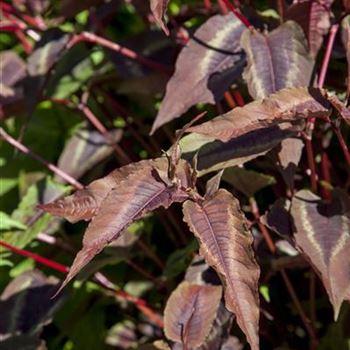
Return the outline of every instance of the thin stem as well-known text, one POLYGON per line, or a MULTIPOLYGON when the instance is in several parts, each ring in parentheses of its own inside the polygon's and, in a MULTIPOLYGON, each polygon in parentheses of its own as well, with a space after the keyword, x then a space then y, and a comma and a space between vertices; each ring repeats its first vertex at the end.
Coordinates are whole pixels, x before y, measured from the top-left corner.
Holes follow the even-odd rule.
POLYGON ((333 47, 336 35, 339 28, 339 24, 333 24, 330 29, 326 50, 325 54, 323 58, 321 69, 318 82, 318 86, 319 88, 323 88, 327 72, 331 54, 333 47))
POLYGON ((339 128, 336 125, 332 124, 333 130, 335 133, 337 137, 343 152, 347 163, 348 165, 349 168, 350 166, 350 153, 347 144, 344 139, 339 128))
POLYGON ((22 256, 27 257, 41 264, 51 268, 59 272, 66 273, 70 270, 67 266, 60 264, 56 262, 33 253, 16 247, 3 241, 0 241, 0 246, 1 246, 13 252, 22 256))
POLYGON ((152 259, 155 264, 160 268, 163 270, 165 266, 165 265, 159 258, 152 250, 147 244, 147 243, 142 241, 141 238, 136 241, 136 245, 138 245, 150 259, 152 259))
MULTIPOLYGON (((311 173, 310 175, 311 179, 311 188, 314 193, 317 193, 317 180, 316 167, 313 149, 311 140, 310 136, 306 135, 305 140, 306 152, 307 156, 308 166, 311 173)), ((313 124, 310 124, 310 127, 313 127, 313 124)), ((310 131, 310 135, 312 134, 312 131, 310 131)))
POLYGON ((30 149, 6 133, 4 129, 0 127, 0 138, 1 138, 10 144, 23 153, 29 156, 42 164, 55 174, 61 177, 66 181, 77 189, 83 189, 84 187, 83 185, 71 176, 51 163, 47 161, 40 156, 35 153, 30 149))
POLYGON ((318 341, 317 340, 315 332, 311 324, 304 311, 300 301, 291 283, 285 270, 281 268, 280 272, 281 274, 287 289, 300 316, 310 336, 312 345, 312 349, 316 349, 318 341))
POLYGON ((171 69, 164 65, 153 61, 140 55, 134 51, 130 49, 124 47, 120 45, 109 40, 92 33, 84 32, 73 36, 67 45, 68 49, 80 42, 90 42, 102 46, 119 53, 128 58, 136 61, 154 70, 156 70, 164 74, 168 75, 172 73, 172 69, 171 69))
POLYGON ((225 99, 229 107, 232 109, 236 107, 236 104, 230 92, 231 91, 226 91, 224 94, 225 99))
MULTIPOLYGON (((160 316, 153 310, 148 306, 144 300, 135 297, 122 290, 116 290, 114 285, 105 277, 101 273, 97 273, 93 276, 97 282, 105 288, 112 290, 117 296, 122 298, 132 303, 146 316, 150 319, 161 328, 163 328, 163 322, 160 316)), ((46 258, 28 251, 16 247, 3 241, 0 241, 0 246, 22 256, 27 257, 58 272, 64 273, 68 273, 69 269, 68 267, 46 258)))
MULTIPOLYGON (((285 270, 282 268, 280 271, 281 274, 287 289, 297 310, 306 329, 309 335, 312 342, 312 349, 316 349, 317 340, 315 332, 313 327, 306 315, 304 311, 300 301, 293 287, 285 270)), ((256 202, 254 198, 250 198, 251 209, 265 240, 270 251, 273 255, 276 251, 276 247, 273 241, 270 236, 268 231, 263 223, 261 222, 260 217, 259 209, 256 202)))
POLYGON ((223 0, 223 1, 230 11, 234 13, 234 14, 246 27, 250 29, 254 29, 253 25, 251 24, 247 18, 243 15, 227 0, 223 0))
POLYGON ((119 159, 121 164, 123 165, 127 164, 131 162, 130 158, 118 144, 112 143, 111 143, 109 138, 108 131, 104 125, 103 125, 86 104, 80 103, 82 104, 79 104, 78 108, 83 114, 90 122, 103 136, 107 142, 107 143, 111 145, 115 151, 119 159))

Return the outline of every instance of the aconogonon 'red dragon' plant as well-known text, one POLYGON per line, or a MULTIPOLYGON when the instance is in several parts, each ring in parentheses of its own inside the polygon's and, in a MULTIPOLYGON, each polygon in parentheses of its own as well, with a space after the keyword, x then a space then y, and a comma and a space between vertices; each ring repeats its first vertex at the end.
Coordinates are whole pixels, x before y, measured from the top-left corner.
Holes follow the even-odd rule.
MULTIPOLYGON (((166 156, 130 164, 115 170, 105 177, 95 181, 85 188, 68 197, 40 206, 44 210, 66 218, 71 222, 82 220, 91 220, 85 233, 83 247, 77 255, 61 289, 97 254, 111 242, 121 236, 129 224, 159 207, 168 208, 173 202, 183 203, 184 220, 200 243, 200 252, 209 266, 213 267, 222 280, 226 308, 234 314, 252 349, 259 349, 258 327, 259 321, 259 304, 258 283, 260 271, 252 249, 253 238, 247 221, 240 207, 239 201, 227 190, 219 188, 222 170, 208 181, 205 194, 201 194, 196 187, 196 156, 194 160, 194 167, 182 157, 178 140, 166 156)), ((331 116, 337 113, 349 122, 349 110, 334 97, 329 97, 326 91, 312 88, 286 88, 264 99, 255 101, 197 126, 185 126, 184 131, 206 136, 224 143, 249 133, 274 127, 292 129, 298 124, 300 131, 308 118, 320 118, 330 122, 331 116)), ((340 258, 350 246, 349 226, 349 201, 345 195, 339 197, 340 209, 332 222, 328 220, 316 229, 314 225, 320 225, 315 220, 320 199, 306 192, 296 193, 292 203, 292 213, 296 228, 296 243, 320 273, 337 315, 342 301, 349 298, 349 280, 339 274, 349 269, 349 260, 340 258), (318 241, 317 235, 324 235, 329 225, 332 229, 334 242, 318 241), (333 224, 337 226, 338 231, 334 231, 333 224)), ((189 322, 196 316, 203 322, 212 322, 212 318, 205 316, 206 312, 211 312, 220 289, 204 290, 193 286, 183 292, 191 300, 194 293, 200 293, 197 306, 192 306, 192 313, 179 319, 172 315, 166 322, 166 332, 173 341, 183 341, 185 348, 202 345, 197 342, 191 342, 189 332, 200 332, 204 325, 189 322), (171 327, 180 327, 182 336, 178 337, 171 331, 171 327), (209 310, 199 308, 202 302, 209 310)), ((211 329, 206 324, 205 329, 211 329)))

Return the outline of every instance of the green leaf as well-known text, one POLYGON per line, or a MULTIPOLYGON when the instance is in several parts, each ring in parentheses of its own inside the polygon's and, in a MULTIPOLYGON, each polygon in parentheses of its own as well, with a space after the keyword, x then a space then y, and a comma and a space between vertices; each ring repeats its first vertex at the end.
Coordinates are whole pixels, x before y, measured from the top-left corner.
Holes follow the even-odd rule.
POLYGON ((12 229, 14 228, 23 230, 27 229, 27 226, 20 222, 11 218, 9 215, 4 212, 0 211, 0 230, 5 230, 12 229))

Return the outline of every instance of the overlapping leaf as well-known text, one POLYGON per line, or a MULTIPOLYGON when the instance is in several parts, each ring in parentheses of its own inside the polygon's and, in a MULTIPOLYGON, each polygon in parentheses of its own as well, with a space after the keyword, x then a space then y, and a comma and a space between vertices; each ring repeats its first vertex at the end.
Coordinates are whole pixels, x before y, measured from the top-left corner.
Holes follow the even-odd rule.
POLYGON ((287 122, 295 122, 304 120, 311 117, 317 117, 324 118, 328 117, 332 109, 332 105, 328 99, 326 90, 311 88, 286 88, 275 93, 264 99, 251 102, 243 107, 238 107, 225 114, 205 123, 195 126, 190 127, 188 131, 202 134, 224 142, 240 136, 252 131, 261 129, 287 122))
POLYGON ((328 31, 330 24, 330 14, 331 16, 330 8, 334 0, 312 1, 314 0, 296 0, 287 10, 284 18, 293 20, 300 24, 308 40, 310 53, 315 58, 323 42, 323 37, 328 31))
POLYGON ((145 214, 161 206, 166 208, 174 202, 183 202, 187 197, 186 189, 191 185, 189 164, 181 159, 175 174, 176 183, 170 183, 168 177, 168 158, 158 158, 154 160, 149 160, 131 164, 116 170, 104 178, 94 182, 84 190, 80 191, 75 195, 54 203, 42 206, 44 210, 61 215, 73 221, 84 219, 92 219, 85 233, 83 241, 83 248, 77 255, 66 279, 61 288, 62 288, 97 254, 108 244, 119 237, 122 231, 131 223, 145 214))
POLYGON ((161 104, 160 109, 152 128, 152 133, 161 126, 170 121, 180 116, 192 106, 198 103, 213 103, 220 98, 233 81, 240 75, 245 62, 244 55, 240 46, 240 38, 245 26, 231 13, 224 16, 218 15, 212 17, 205 22, 195 33, 188 43, 181 52, 177 60, 175 72, 168 83, 165 96, 161 104))
POLYGON ((220 189, 214 196, 207 198, 201 204, 187 200, 183 205, 184 217, 191 230, 200 241, 200 252, 210 266, 214 268, 223 280, 225 287, 225 303, 227 308, 236 315, 238 324, 245 334, 253 350, 259 350, 258 324, 259 320, 259 308, 258 281, 260 272, 251 246, 253 239, 248 229, 246 220, 240 209, 238 201, 227 190, 220 189))
POLYGON ((151 10, 155 18, 163 30, 167 35, 169 35, 169 31, 165 23, 164 24, 164 19, 169 1, 170 0, 150 0, 150 2, 151 10))
POLYGON ((339 190, 333 191, 333 200, 329 203, 324 202, 317 196, 307 190, 303 190, 296 193, 292 201, 291 212, 294 221, 295 231, 294 239, 297 245, 310 261, 319 274, 326 289, 334 309, 334 318, 337 319, 341 305, 344 300, 350 300, 350 199, 347 194, 339 190))
POLYGON ((297 125, 292 126, 289 122, 279 125, 250 132, 227 142, 218 141, 211 137, 194 133, 187 135, 179 142, 183 153, 183 158, 191 160, 197 152, 198 163, 197 165, 198 175, 200 176, 210 172, 234 166, 241 165, 257 157, 266 153, 279 144, 282 140, 291 136, 295 136, 302 128, 297 125))
POLYGON ((176 289, 169 298, 166 305, 164 317, 165 329, 165 333, 168 338, 176 342, 184 344, 187 349, 195 348, 202 345, 209 332, 217 312, 220 302, 222 291, 222 286, 204 285, 198 285, 183 281, 176 289))
POLYGON ((309 85, 314 63, 309 55, 306 41, 302 29, 296 22, 288 21, 267 35, 254 31, 246 30, 243 34, 241 40, 241 45, 246 50, 248 64, 244 72, 243 76, 247 83, 250 94, 255 99, 264 98, 271 94, 288 87, 303 87, 309 85))

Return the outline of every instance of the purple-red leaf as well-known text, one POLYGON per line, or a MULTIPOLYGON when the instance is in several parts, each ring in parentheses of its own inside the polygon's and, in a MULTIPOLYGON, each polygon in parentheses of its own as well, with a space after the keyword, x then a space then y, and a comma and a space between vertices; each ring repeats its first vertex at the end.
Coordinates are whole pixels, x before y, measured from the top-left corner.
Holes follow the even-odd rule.
POLYGON ((176 288, 168 299, 164 314, 164 329, 166 337, 176 342, 181 343, 188 349, 195 348, 201 346, 208 335, 218 309, 221 300, 222 290, 222 286, 204 285, 197 285, 184 281, 176 288))
POLYGON ((288 21, 277 28, 267 35, 247 30, 243 33, 241 40, 241 45, 246 50, 248 64, 244 72, 243 76, 247 83, 250 94, 255 99, 264 98, 271 94, 288 87, 303 87, 309 85, 314 63, 309 55, 307 47, 307 43, 301 27, 296 23, 292 21, 288 21))
POLYGON ((213 103, 220 98, 233 81, 240 75, 245 62, 244 55, 240 46, 240 38, 245 26, 231 13, 224 16, 217 15, 210 18, 198 29, 179 55, 176 64, 175 73, 168 82, 165 96, 161 104, 160 109, 152 128, 152 133, 161 126, 180 116, 192 106, 198 103, 213 103))
POLYGON ((150 4, 151 10, 155 18, 167 36, 168 34, 169 36, 169 31, 167 27, 164 22, 164 16, 165 16, 169 0, 150 0, 150 4))
POLYGON ((266 153, 279 144, 284 139, 288 137, 294 136, 302 129, 299 125, 293 126, 289 123, 279 125, 250 132, 227 142, 217 141, 213 138, 203 135, 192 133, 181 139, 180 144, 184 158, 190 160, 197 154, 197 166, 198 176, 214 171, 234 166, 241 165, 257 157, 266 153))
POLYGON ((222 279, 225 287, 225 302, 227 309, 236 315, 238 324, 245 334, 253 350, 259 350, 258 330, 259 326, 259 305, 258 282, 260 271, 254 257, 252 246, 253 238, 248 228, 247 220, 241 210, 237 199, 231 193, 221 188, 216 194, 200 203, 193 202, 189 200, 183 204, 184 219, 200 242, 200 254, 204 257, 208 264, 214 268, 222 279))
POLYGON ((295 20, 303 29, 308 41, 310 53, 315 58, 323 42, 323 37, 328 31, 330 24, 330 14, 331 16, 330 8, 334 0, 313 1, 315 0, 297 0, 287 9, 285 19, 295 20))
POLYGON ((168 160, 164 158, 153 159, 131 164, 116 170, 104 178, 93 182, 90 186, 65 200, 42 206, 43 210, 75 220, 92 219, 85 233, 83 241, 83 248, 79 251, 63 284, 62 288, 97 254, 108 244, 119 237, 122 232, 127 226, 147 213, 161 206, 166 208, 174 202, 183 202, 187 197, 186 189, 192 186, 190 178, 190 168, 188 162, 181 160, 177 166, 173 184, 166 180, 168 169, 168 160), (65 211, 66 204, 68 209, 65 211))
POLYGON ((275 93, 264 99, 260 100, 254 101, 242 107, 238 107, 223 115, 217 117, 212 120, 197 126, 190 127, 188 131, 198 133, 226 142, 232 139, 252 131, 280 124, 280 123, 301 121, 311 117, 320 117, 324 118, 328 117, 331 111, 331 103, 327 100, 328 96, 325 90, 310 88, 286 88, 275 93))
POLYGON ((341 305, 344 300, 350 300, 350 198, 346 193, 336 190, 333 193, 333 200, 329 203, 325 202, 308 190, 303 190, 296 193, 292 201, 291 212, 294 222, 295 233, 294 238, 298 247, 303 252, 319 274, 322 281, 328 294, 334 310, 334 318, 337 319, 341 305))

